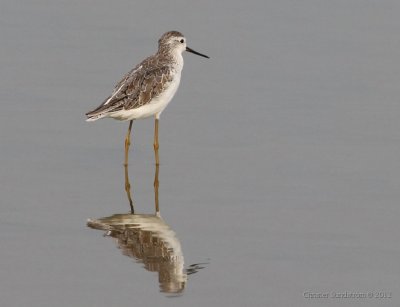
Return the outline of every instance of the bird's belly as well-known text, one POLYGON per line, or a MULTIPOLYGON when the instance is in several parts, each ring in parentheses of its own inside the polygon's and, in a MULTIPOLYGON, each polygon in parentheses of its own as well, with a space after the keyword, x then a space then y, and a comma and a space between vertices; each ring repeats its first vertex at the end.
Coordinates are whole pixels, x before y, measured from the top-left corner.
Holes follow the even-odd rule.
POLYGON ((173 98, 179 86, 180 80, 180 75, 175 77, 169 86, 158 96, 153 98, 151 102, 138 108, 133 109, 129 110, 124 109, 119 111, 113 112, 109 114, 109 117, 120 120, 129 120, 146 118, 154 115, 158 118, 162 112, 173 98))

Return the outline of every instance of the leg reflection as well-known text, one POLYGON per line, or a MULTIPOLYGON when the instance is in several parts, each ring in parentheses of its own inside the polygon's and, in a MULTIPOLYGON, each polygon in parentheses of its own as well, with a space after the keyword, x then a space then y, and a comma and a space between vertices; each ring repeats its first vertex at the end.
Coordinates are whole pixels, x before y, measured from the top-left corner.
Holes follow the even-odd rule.
MULTIPOLYGON (((134 215, 134 205, 131 193, 131 187, 129 177, 128 164, 124 164, 125 178, 125 189, 129 203, 132 215, 133 213, 134 215)), ((154 185, 155 205, 155 212, 158 216, 160 212, 159 207, 159 164, 155 165, 154 185)))
POLYGON ((131 195, 131 188, 129 179, 128 168, 128 164, 124 164, 125 174, 125 191, 126 191, 129 202, 130 207, 132 215, 133 213, 134 215, 134 208, 133 201, 131 195))
POLYGON ((154 183, 155 202, 155 207, 156 215, 159 215, 159 198, 158 194, 159 182, 158 178, 159 174, 159 164, 156 164, 155 174, 154 183))

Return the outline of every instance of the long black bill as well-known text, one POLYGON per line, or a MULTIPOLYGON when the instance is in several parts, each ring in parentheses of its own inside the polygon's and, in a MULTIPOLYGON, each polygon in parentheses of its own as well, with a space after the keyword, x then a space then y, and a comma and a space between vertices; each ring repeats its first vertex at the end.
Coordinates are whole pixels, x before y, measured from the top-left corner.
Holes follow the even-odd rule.
POLYGON ((205 55, 193 50, 194 49, 192 49, 188 47, 186 47, 186 51, 190 52, 197 55, 207 58, 209 58, 209 56, 205 55))

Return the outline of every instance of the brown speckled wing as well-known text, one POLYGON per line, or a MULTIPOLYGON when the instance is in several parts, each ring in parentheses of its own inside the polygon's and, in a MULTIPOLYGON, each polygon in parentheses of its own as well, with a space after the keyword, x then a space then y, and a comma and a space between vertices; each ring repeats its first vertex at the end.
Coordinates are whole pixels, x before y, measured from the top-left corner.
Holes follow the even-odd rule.
POLYGON ((151 56, 138 65, 122 78, 122 79, 115 87, 112 95, 107 98, 101 105, 94 110, 85 114, 89 117, 100 117, 105 114, 123 109, 135 109, 149 103, 153 98, 158 96, 168 85, 171 81, 173 76, 172 72, 165 62, 158 61, 156 57, 151 56))
POLYGON ((136 79, 130 83, 126 91, 126 98, 123 103, 124 109, 133 109, 138 108, 151 102, 152 98, 159 96, 166 88, 172 80, 172 73, 168 66, 162 66, 148 70, 143 74, 141 75, 140 79, 136 79))

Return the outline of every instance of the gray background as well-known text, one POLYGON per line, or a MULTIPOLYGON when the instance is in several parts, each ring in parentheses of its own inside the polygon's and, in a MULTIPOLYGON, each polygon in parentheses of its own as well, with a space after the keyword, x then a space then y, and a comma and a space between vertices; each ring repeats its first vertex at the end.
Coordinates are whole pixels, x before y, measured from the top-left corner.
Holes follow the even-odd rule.
MULTIPOLYGON (((337 0, 331 1, 102 1, 20 1, 2 0, 0 14, 0 90, 2 99, 0 117, 0 196, 0 273, 0 306, 234 306, 394 306, 400 303, 399 185, 400 181, 400 113, 399 94, 400 6, 398 1, 337 0), (86 228, 86 219, 127 212, 128 206, 123 187, 123 139, 128 124, 110 120, 85 123, 84 113, 96 106, 108 95, 119 78, 134 65, 156 50, 156 42, 161 34, 171 29, 183 31, 191 47, 210 56, 210 61, 187 53, 181 87, 160 121, 160 203, 162 215, 180 239, 186 263, 209 262, 205 269, 190 277, 183 297, 169 298, 158 292, 158 277, 122 255, 111 239, 102 237, 102 232, 86 228), (392 299, 305 299, 304 291, 319 292, 392 292, 392 299)), ((138 213, 152 212, 154 162, 152 146, 153 120, 134 122, 130 170, 138 213)))

